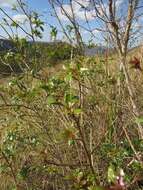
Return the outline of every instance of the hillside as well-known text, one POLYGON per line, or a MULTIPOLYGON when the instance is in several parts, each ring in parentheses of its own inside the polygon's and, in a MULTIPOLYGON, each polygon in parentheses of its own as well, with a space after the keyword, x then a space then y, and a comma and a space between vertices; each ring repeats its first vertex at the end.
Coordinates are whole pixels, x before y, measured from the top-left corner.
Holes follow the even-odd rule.
POLYGON ((1 22, 0 27, 1 36, 9 36, 9 39, 0 39, 0 190, 143 190, 143 74, 143 50, 141 34, 143 33, 142 16, 142 0, 100 0, 96 1, 84 0, 49 0, 45 1, 5 0, 0 1, 1 22))

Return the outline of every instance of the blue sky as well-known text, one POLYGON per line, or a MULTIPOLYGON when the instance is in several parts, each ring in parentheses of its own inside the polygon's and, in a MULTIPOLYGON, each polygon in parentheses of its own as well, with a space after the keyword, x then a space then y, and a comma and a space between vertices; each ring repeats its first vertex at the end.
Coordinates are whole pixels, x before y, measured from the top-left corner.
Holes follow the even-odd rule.
MULTIPOLYGON (((58 38, 61 39, 63 38, 63 34, 62 36, 61 30, 57 21, 54 17, 51 17, 51 10, 52 12, 50 5, 48 4, 48 0, 26 0, 26 1, 28 5, 29 9, 34 10, 40 14, 41 16, 42 14, 41 18, 45 23, 44 31, 42 41, 49 41, 50 39, 50 29, 49 25, 52 25, 57 27, 58 31, 58 38)), ((17 1, 15 0, 0 0, 0 6, 4 8, 11 18, 12 18, 19 21, 24 19, 25 18, 22 12, 13 12, 11 9, 11 5, 17 1)), ((94 10, 92 10, 92 6, 93 5, 89 4, 88 0, 76 0, 83 4, 86 7, 90 7, 90 12, 87 12, 87 16, 89 20, 90 26, 90 28, 94 29, 95 28, 99 28, 104 29, 102 24, 95 19, 94 10)), ((73 1, 73 5, 75 13, 78 23, 82 26, 86 27, 87 25, 85 21, 85 15, 84 11, 82 11, 80 5, 73 1)), ((126 4, 128 0, 116 0, 116 5, 118 9, 119 14, 124 12, 127 6, 127 4, 126 4)), ((62 13, 59 7, 56 8, 59 17, 65 27, 69 23, 65 17, 62 13)), ((96 41, 100 43, 102 39, 100 31, 94 30, 95 37, 95 41, 96 41)), ((82 29, 81 30, 83 35, 86 42, 90 40, 90 36, 88 32, 82 29)), ((64 6, 65 10, 69 13, 69 15, 72 13, 68 4, 68 0, 64 0, 64 6)), ((19 36, 24 37, 24 33, 23 32, 19 30, 18 32, 19 36)), ((136 23, 135 27, 140 24, 143 23, 143 19, 142 19, 136 23)), ((0 29, 0 34, 5 36, 4 30, 0 29)), ((105 7, 107 6, 107 0, 103 0, 105 7)), ((28 31, 28 27, 26 23, 23 27, 28 31)), ((0 19, 2 20, 3 15, 2 15, 0 11, 0 19)), ((143 8, 139 11, 143 13, 143 8)), ((143 3, 143 0, 140 1, 143 3)), ((8 31, 10 31, 9 28, 8 31)))
POLYGON ((48 7, 48 0, 27 0, 27 1, 29 5, 30 7, 31 5, 31 8, 42 11, 47 7, 48 7))
MULTIPOLYGON (((48 41, 50 37, 49 33, 50 33, 49 23, 55 26, 58 26, 58 23, 56 19, 51 17, 50 15, 50 11, 49 7, 48 0, 28 0, 26 1, 25 1, 29 8, 29 10, 32 10, 38 12, 41 17, 40 17, 45 23, 45 32, 43 34, 43 39, 41 40, 46 41, 44 40, 48 41)), ((12 11, 12 5, 15 4, 16 0, 0 0, 0 8, 1 6, 12 19, 16 19, 16 21, 23 20, 25 18, 23 14, 24 13, 12 11)), ((7 36, 3 29, 0 29, 0 35, 5 37, 6 36, 7 36)), ((7 18, 1 11, 0 14, 0 19, 2 23, 2 18, 7 18)), ((23 36, 24 38, 24 34, 23 32, 19 30, 19 35, 23 36)), ((27 25, 24 25, 26 26, 22 26, 28 30, 27 25)), ((7 29, 9 32, 11 31, 7 28, 7 29)), ((7 20, 9 20, 8 18, 7 20)))

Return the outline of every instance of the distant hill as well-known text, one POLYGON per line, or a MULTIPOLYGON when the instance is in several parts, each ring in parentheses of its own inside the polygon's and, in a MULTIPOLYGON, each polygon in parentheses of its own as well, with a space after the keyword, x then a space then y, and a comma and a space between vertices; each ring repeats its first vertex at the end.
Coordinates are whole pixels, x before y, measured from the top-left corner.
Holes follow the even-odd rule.
POLYGON ((97 46, 95 47, 90 48, 86 47, 85 48, 85 56, 94 56, 98 54, 102 54, 105 53, 105 52, 107 48, 103 46, 97 46))
POLYGON ((0 39, 0 51, 5 51, 13 49, 14 46, 13 45, 12 41, 5 39, 0 39))
MULTIPOLYGON (((106 48, 107 47, 102 46, 98 46, 90 48, 86 46, 85 45, 85 49, 84 51, 86 56, 95 56, 97 54, 101 54, 105 52, 106 48)), ((13 50, 14 48, 14 43, 13 45, 12 41, 5 39, 0 39, 0 51, 4 51, 13 50)), ((50 46, 48 45, 53 46, 51 45, 55 46, 57 44, 61 43, 65 44, 65 42, 58 41, 52 42, 41 42, 39 41, 35 43, 45 46, 50 46)), ((28 43, 32 43, 34 42, 30 42, 28 43)))
MULTIPOLYGON (((85 45, 85 49, 84 50, 85 56, 94 56, 98 54, 104 54, 107 49, 105 46, 101 46, 89 47, 85 45)), ((7 39, 0 39, 0 52, 4 51, 15 50, 14 45, 12 41, 7 39)), ((66 43, 67 42, 63 42, 59 40, 57 40, 53 42, 39 41, 35 42, 40 45, 41 48, 41 46, 46 47, 46 46, 53 47, 51 46, 55 47, 56 45, 57 43, 57 45, 61 44, 65 45, 66 43)), ((133 47, 129 49, 129 53, 131 52, 135 52, 141 49, 142 47, 143 49, 143 45, 138 46, 134 47, 133 47)), ((29 41, 30 44, 34 42, 29 41)), ((113 51, 112 49, 111 51, 113 51)))

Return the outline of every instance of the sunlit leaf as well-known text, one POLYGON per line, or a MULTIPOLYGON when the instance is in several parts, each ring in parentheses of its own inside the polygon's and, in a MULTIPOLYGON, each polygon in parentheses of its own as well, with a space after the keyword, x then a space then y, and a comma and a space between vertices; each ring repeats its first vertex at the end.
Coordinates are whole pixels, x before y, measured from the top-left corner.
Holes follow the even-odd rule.
POLYGON ((74 114, 78 115, 81 114, 82 111, 79 107, 78 109, 74 109, 74 114))
POLYGON ((53 96, 49 96, 47 99, 48 104, 51 105, 51 104, 55 104, 56 102, 55 98, 53 96))
POLYGON ((69 140, 68 143, 69 147, 70 146, 75 144, 75 141, 73 140, 69 140))
POLYGON ((143 117, 139 117, 141 118, 136 118, 135 121, 137 124, 142 124, 143 122, 143 117))
POLYGON ((113 166, 112 165, 108 167, 108 176, 107 174, 108 181, 109 183, 114 182, 116 177, 115 172, 115 170, 113 166))

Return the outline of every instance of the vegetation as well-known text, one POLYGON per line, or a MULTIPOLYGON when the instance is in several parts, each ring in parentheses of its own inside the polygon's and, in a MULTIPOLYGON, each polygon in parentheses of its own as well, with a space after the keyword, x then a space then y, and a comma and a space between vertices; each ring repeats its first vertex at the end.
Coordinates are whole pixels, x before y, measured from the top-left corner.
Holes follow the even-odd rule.
MULTIPOLYGON (((14 48, 0 52, 0 72, 1 76, 0 83, 0 157, 0 189, 7 190, 113 190, 117 190, 116 181, 123 169, 125 174, 124 179, 126 188, 141 190, 143 181, 143 144, 142 129, 143 119, 142 115, 143 103, 142 97, 143 89, 142 64, 142 47, 128 51, 127 44, 123 44, 121 49, 113 52, 108 47, 104 54, 90 57, 83 55, 83 46, 82 39, 76 40, 78 34, 78 30, 75 30, 74 39, 72 31, 77 28, 68 27, 67 32, 72 40, 76 41, 76 45, 72 43, 56 42, 57 29, 53 26, 50 32, 55 41, 49 44, 43 43, 36 43, 35 39, 42 36, 43 27, 43 23, 35 12, 29 13, 25 12, 30 23, 34 23, 32 26, 30 36, 33 41, 29 42, 26 38, 21 38, 17 35, 11 39, 14 48), (134 60, 138 61, 140 68, 139 70, 134 60), (119 63, 121 67, 119 70, 119 63)), ((26 11, 26 5, 19 1, 18 2, 22 10, 26 11)), ((13 21, 12 26, 18 28, 22 26, 13 21)), ((115 24, 117 20, 113 20, 112 25, 113 29, 116 30, 115 24)), ((129 2, 134 5, 135 0, 129 2)), ((122 39, 116 39, 121 43, 122 39)), ((128 34, 127 38, 131 38, 128 34)), ((120 187, 121 190, 125 187, 120 187)))

